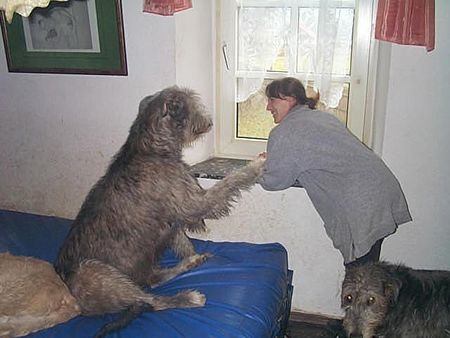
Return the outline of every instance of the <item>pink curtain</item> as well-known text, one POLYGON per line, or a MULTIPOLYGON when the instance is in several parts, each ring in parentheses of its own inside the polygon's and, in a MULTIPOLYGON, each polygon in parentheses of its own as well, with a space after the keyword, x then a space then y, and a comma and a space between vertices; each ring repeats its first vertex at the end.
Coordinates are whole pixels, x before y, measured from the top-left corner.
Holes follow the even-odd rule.
POLYGON ((192 0, 144 0, 144 7, 143 11, 146 12, 153 13, 166 16, 171 16, 176 12, 191 8, 192 8, 192 0))
POLYGON ((381 40, 407 45, 417 45, 426 47, 427 51, 433 50, 435 45, 435 0, 379 0, 376 22, 375 33, 375 38, 381 40))

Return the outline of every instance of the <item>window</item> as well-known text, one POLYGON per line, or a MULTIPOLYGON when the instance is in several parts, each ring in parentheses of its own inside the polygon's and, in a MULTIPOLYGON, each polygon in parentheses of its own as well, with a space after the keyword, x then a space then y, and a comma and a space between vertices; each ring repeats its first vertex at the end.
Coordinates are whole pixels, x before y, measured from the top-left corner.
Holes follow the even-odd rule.
POLYGON ((328 111, 336 116, 361 140, 368 140, 367 125, 370 121, 370 113, 366 107, 370 106, 366 101, 369 76, 369 57, 371 53, 371 39, 373 0, 221 0, 219 6, 217 41, 218 45, 218 109, 220 117, 217 124, 218 146, 217 152, 219 156, 251 158, 265 149, 268 133, 274 126, 271 115, 266 109, 265 86, 273 79, 288 76, 298 77, 305 86, 309 96, 320 94, 319 109, 328 111))

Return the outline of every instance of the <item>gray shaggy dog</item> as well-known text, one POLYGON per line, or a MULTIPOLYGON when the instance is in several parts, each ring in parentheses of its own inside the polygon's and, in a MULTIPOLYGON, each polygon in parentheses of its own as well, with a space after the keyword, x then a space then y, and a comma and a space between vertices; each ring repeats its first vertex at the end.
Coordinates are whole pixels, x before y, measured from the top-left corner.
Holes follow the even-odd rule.
POLYGON ((207 116, 199 98, 193 91, 174 86, 163 90, 142 100, 139 106, 139 113, 131 128, 126 142, 113 159, 106 173, 93 187, 86 198, 61 248, 55 264, 55 269, 66 283, 80 306, 83 315, 93 315, 122 312, 118 320, 103 327, 95 337, 101 337, 126 325, 142 312, 184 307, 199 307, 205 304, 205 296, 195 290, 188 290, 173 296, 159 296, 144 292, 142 288, 146 286, 155 286, 201 264, 209 257, 208 253, 197 254, 185 233, 186 229, 196 231, 204 230, 204 218, 216 219, 228 214, 233 203, 240 195, 240 190, 249 188, 255 183, 262 170, 264 159, 256 159, 243 168, 229 175, 206 191, 189 172, 189 167, 182 161, 182 149, 210 130, 212 126, 211 118, 207 116), (173 268, 161 268, 158 263, 161 252, 167 248, 172 248, 182 260, 173 268))
POLYGON ((401 265, 396 265, 385 262, 377 262, 347 269, 342 286, 341 303, 342 307, 345 311, 343 325, 349 337, 357 337, 370 338, 374 337, 395 338, 450 338, 450 271, 424 270, 417 270, 401 265))

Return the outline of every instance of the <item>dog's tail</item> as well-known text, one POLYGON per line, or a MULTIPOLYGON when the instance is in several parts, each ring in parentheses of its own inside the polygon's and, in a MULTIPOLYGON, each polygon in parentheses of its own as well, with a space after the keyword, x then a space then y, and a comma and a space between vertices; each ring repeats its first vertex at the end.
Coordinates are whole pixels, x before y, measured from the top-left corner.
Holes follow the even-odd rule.
POLYGON ((96 334, 93 338, 100 338, 104 337, 109 333, 123 328, 140 315, 141 313, 154 310, 150 304, 146 303, 140 303, 136 304, 130 306, 125 310, 121 312, 118 319, 103 326, 96 334))

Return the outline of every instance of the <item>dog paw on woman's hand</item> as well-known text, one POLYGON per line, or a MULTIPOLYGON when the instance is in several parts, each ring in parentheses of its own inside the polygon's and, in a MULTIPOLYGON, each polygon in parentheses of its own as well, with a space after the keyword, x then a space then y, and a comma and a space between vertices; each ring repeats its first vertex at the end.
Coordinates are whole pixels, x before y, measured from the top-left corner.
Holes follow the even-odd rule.
POLYGON ((264 151, 264 152, 259 153, 257 157, 257 159, 261 159, 266 160, 267 158, 267 152, 264 151))
POLYGON ((267 157, 267 153, 265 152, 260 152, 253 160, 252 159, 250 163, 255 163, 253 164, 260 165, 265 163, 267 157))
POLYGON ((266 161, 265 153, 260 153, 257 157, 250 161, 248 165, 252 167, 256 170, 257 176, 258 176, 262 175, 265 161, 266 161), (265 155, 262 155, 263 154, 265 155))

